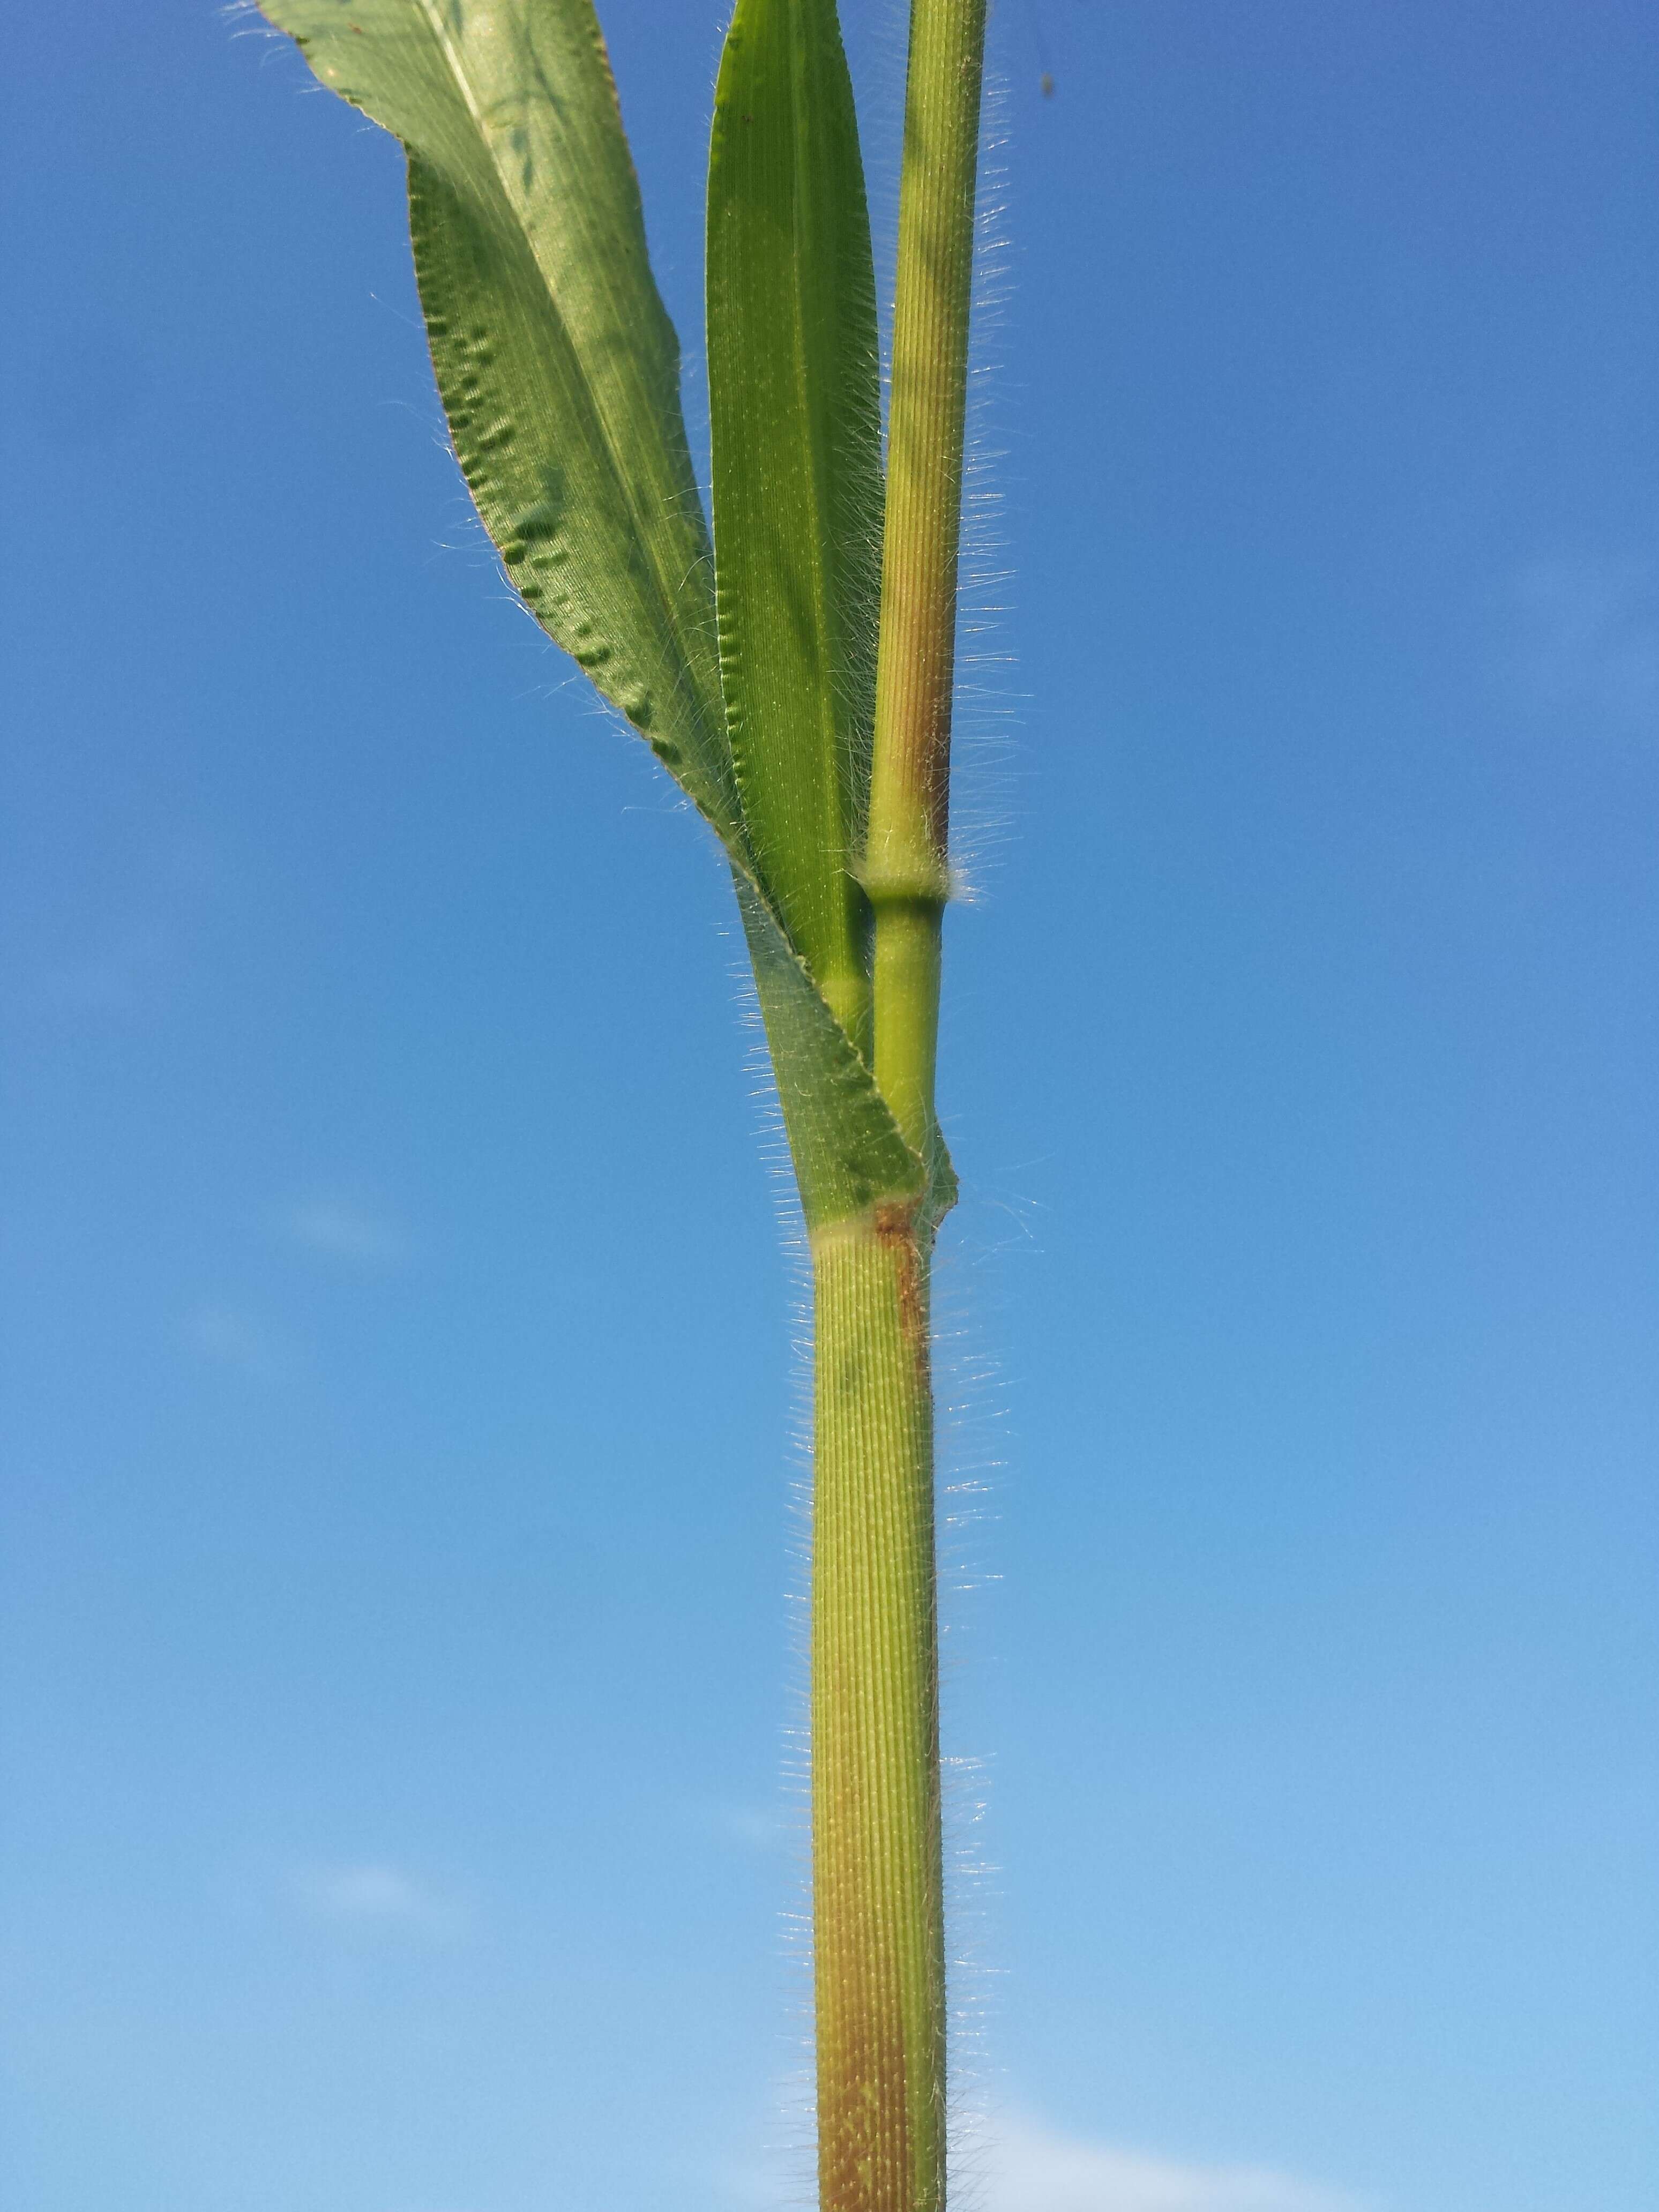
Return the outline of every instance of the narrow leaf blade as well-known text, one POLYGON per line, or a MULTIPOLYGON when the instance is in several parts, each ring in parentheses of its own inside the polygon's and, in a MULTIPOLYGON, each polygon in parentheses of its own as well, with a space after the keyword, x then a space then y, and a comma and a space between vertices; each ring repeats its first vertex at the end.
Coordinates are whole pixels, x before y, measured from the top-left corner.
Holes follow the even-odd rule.
POLYGON ((721 675, 734 765, 758 876, 824 995, 860 1041, 866 1003, 867 910, 854 873, 867 798, 881 528, 878 364, 873 271, 855 112, 833 0, 738 0, 719 74, 709 175, 707 291, 717 598, 721 675))

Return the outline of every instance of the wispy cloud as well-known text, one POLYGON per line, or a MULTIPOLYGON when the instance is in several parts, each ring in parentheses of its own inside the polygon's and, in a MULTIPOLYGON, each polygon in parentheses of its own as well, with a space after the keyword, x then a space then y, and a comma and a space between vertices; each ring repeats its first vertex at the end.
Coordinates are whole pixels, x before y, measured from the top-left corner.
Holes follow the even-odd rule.
POLYGON ((289 1240, 315 1254, 362 1269, 379 1272, 401 1266, 410 1256, 409 1240, 402 1230, 385 1215, 368 1207, 333 1196, 312 1195, 291 1206, 282 1217, 281 1228, 289 1240))
POLYGON ((1216 2166, 1192 2163, 1112 2144, 1066 2136, 1030 2119, 1006 2122, 991 2132, 983 2167, 982 2212, 1362 2212, 1358 2199, 1279 2171, 1249 2166, 1216 2166))
MULTIPOLYGON (((969 2180, 961 2194, 974 2212, 1379 2212, 1358 2198, 1276 2169, 1193 2162, 1111 2143, 1066 2136, 1025 2114, 985 2128, 978 2155, 969 2154, 969 2180)), ((799 2191, 781 2167, 732 2165, 720 2177, 726 2201, 749 2212, 776 2212, 799 2201, 799 2191)))
POLYGON ((284 1364, 280 1346, 264 1328, 244 1314, 222 1304, 204 1303, 186 1314, 180 1327, 180 1339, 185 1349, 195 1356, 258 1382, 270 1382, 280 1376, 284 1364))
POLYGON ((383 1862, 306 1869, 293 1876, 291 1889, 297 1905, 312 1918, 344 1927, 378 1932, 452 1938, 463 1931, 468 1917, 456 1901, 402 1869, 383 1862))
POLYGON ((778 1808, 760 1805, 716 1801, 698 1802, 686 1808, 686 1817, 694 1826, 723 1843, 746 1852, 764 1853, 785 1848, 799 1835, 799 1825, 778 1808))
POLYGON ((1535 560, 1516 577, 1513 592, 1521 678, 1532 704, 1554 714, 1572 714, 1606 727, 1659 734, 1659 565, 1644 559, 1579 556, 1535 560))

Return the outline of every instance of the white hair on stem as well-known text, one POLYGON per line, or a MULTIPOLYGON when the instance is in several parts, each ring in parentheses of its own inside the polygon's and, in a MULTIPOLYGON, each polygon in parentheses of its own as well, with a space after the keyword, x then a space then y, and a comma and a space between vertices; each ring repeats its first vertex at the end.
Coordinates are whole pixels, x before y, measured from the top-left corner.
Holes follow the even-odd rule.
MULTIPOLYGON (((981 2202, 990 2168, 992 2076, 986 2042, 996 1968, 994 1865, 987 1848, 988 1762, 957 1741, 956 1693, 981 1668, 987 1595, 997 1582, 986 1541, 1006 1465, 1007 1413, 1003 1370, 992 1348, 986 1296, 994 1264, 1012 1240, 990 1225, 997 1206, 969 1175, 936 1250, 933 1288, 943 1800, 950 2012, 950 2190, 953 2205, 981 2202)), ((1008 579, 999 524, 996 326, 1008 293, 1003 160, 1007 100, 1000 73, 988 61, 976 222, 952 743, 951 854, 953 896, 975 900, 1009 832, 1013 724, 1021 703, 1009 689, 1008 579)), ((811 1261, 751 973, 740 952, 730 964, 740 1018, 750 1036, 747 1059, 760 1148, 775 1198, 789 1275, 792 1367, 788 1441, 790 1533, 786 1613, 789 1668, 780 1778, 794 1869, 794 1901, 781 1912, 780 1955, 789 1989, 769 2166, 781 2206, 817 2203, 811 1865, 810 1624, 812 1455, 811 1261)), ((844 24, 859 92, 860 130, 876 253, 884 392, 887 386, 908 33, 907 0, 880 0, 844 24)))

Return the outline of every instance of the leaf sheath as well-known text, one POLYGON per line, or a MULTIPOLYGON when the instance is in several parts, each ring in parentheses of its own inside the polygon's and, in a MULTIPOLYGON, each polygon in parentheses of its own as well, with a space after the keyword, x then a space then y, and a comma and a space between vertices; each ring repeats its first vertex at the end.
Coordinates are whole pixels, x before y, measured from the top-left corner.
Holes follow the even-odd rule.
POLYGON ((933 1431, 927 1280, 929 1237, 915 1209, 879 1207, 813 1238, 816 1358, 812 1542, 811 1715, 814 1946, 820 2212, 943 2212, 945 2181, 945 2099, 946 2022, 940 1826, 933 1431))
POLYGON ((933 1098, 942 908, 949 892, 948 805, 966 386, 986 0, 913 0, 900 198, 878 672, 869 830, 864 881, 875 912, 876 1074, 912 1146, 930 1157, 939 1146, 933 1098))

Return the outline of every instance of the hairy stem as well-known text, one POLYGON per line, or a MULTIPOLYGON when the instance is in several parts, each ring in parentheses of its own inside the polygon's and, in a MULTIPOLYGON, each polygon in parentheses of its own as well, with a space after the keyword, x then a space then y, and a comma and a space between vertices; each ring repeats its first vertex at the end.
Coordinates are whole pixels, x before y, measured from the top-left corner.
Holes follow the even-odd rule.
MULTIPOLYGON (((811 1680, 815 1960, 820 2212, 945 2212, 945 2014, 928 1264, 936 1217, 931 1199, 881 1207, 813 1237, 817 1341, 811 1680)), ((940 1156, 934 1101, 942 911, 948 892, 948 785, 963 435, 985 0, 913 0, 901 195, 872 775, 863 881, 873 910, 874 1076, 907 1140, 933 1166, 940 1156)))
POLYGON ((926 1156, 934 1146, 933 1071, 938 1018, 939 935, 948 886, 948 794, 965 398, 986 0, 913 0, 901 188, 872 779, 864 881, 874 910, 875 1074, 908 1139, 926 1156))
POLYGON ((908 1203, 822 1229, 813 1237, 816 1347, 811 1673, 813 1877, 820 2212, 942 2212, 945 2200, 945 1975, 940 1832, 932 1401, 927 1297, 927 1228, 908 1203))

